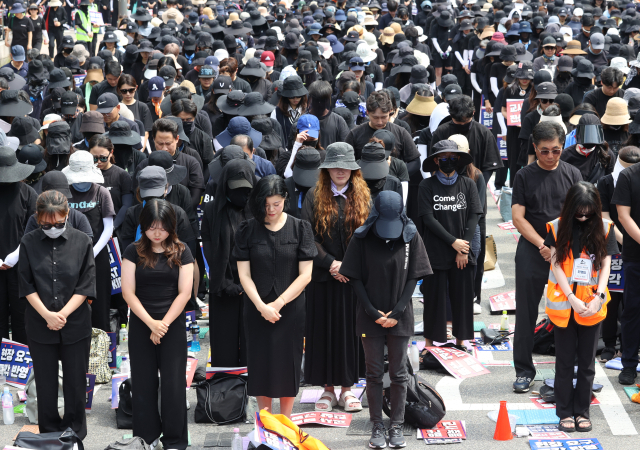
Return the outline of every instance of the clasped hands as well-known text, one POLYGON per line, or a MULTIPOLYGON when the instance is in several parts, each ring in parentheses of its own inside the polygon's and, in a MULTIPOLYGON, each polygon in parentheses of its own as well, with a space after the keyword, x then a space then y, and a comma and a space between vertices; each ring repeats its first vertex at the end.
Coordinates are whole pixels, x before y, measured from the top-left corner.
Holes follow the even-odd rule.
POLYGON ((161 344, 160 343, 161 338, 168 332, 168 325, 162 321, 158 320, 153 320, 152 324, 149 327, 152 332, 150 338, 155 345, 161 344))
POLYGON ((579 316, 584 318, 589 317, 595 314, 600 310, 602 302, 603 302, 598 293, 595 293, 594 296, 590 302, 586 304, 581 300, 574 295, 569 295, 568 299, 571 305, 574 310, 579 316))
POLYGON ((394 319, 387 317, 393 312, 383 313, 384 312, 378 310, 378 312, 384 317, 381 317, 374 322, 378 324, 385 328, 390 328, 395 326, 398 322, 396 319, 394 319))

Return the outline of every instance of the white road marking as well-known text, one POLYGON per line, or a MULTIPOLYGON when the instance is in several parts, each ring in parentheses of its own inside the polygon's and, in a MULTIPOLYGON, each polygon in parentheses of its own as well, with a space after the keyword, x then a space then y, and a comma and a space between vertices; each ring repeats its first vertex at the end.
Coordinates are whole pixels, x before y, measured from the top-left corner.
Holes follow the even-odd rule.
POLYGON ((638 433, 623 405, 611 382, 600 364, 596 362, 595 369, 595 377, 594 382, 603 385, 603 390, 596 395, 600 403, 600 407, 610 428, 613 435, 637 435, 638 433))

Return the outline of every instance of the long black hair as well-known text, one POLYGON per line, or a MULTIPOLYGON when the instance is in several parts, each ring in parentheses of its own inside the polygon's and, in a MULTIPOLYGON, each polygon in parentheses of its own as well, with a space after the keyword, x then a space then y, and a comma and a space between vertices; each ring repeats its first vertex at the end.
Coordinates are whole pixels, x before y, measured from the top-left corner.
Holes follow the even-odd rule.
POLYGON ((580 240, 580 250, 585 249, 594 256, 594 269, 598 271, 607 255, 606 246, 606 238, 601 215, 602 207, 598 189, 591 183, 580 181, 570 188, 566 195, 561 213, 557 232, 556 245, 556 265, 559 265, 568 258, 572 251, 573 233, 576 213, 591 215, 586 221, 579 223, 582 229, 580 240))
POLYGON ((160 225, 169 235, 162 243, 164 250, 164 254, 167 258, 170 267, 176 266, 181 267, 181 256, 186 246, 178 239, 176 228, 177 220, 175 211, 172 206, 168 201, 161 199, 152 199, 147 201, 140 214, 139 219, 139 224, 142 232, 141 237, 135 244, 139 260, 138 264, 147 267, 154 268, 159 255, 153 252, 151 242, 145 232, 155 225, 160 225))
POLYGON ((279 196, 283 197, 285 202, 283 211, 286 211, 289 207, 289 202, 288 191, 283 178, 276 174, 272 174, 262 178, 257 182, 251 193, 249 200, 250 208, 253 216, 259 224, 266 224, 266 199, 271 196, 279 196))

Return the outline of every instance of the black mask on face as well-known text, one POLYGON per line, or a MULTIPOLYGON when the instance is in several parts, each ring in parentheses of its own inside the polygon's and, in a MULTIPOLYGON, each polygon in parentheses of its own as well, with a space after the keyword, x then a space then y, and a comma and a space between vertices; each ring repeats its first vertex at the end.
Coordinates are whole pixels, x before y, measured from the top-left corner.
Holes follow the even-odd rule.
POLYGON ((370 190, 371 191, 375 193, 381 191, 384 187, 386 180, 386 176, 385 178, 374 180, 366 180, 366 182, 370 190))
POLYGON ((469 123, 461 125, 457 124, 454 123, 454 134, 464 134, 468 133, 471 127, 471 125, 473 121, 470 121, 469 123))
POLYGON ((439 167, 441 171, 447 174, 449 174, 455 171, 457 167, 457 162, 453 162, 450 158, 446 158, 448 159, 445 161, 438 160, 439 167))
POLYGON ((187 136, 191 136, 190 135, 192 131, 194 122, 193 121, 189 122, 183 121, 183 128, 187 136))
POLYGON ((247 187, 241 187, 243 188, 232 189, 228 190, 227 194, 227 198, 230 203, 234 206, 238 208, 243 208, 246 204, 248 200, 251 193, 251 189, 247 187))

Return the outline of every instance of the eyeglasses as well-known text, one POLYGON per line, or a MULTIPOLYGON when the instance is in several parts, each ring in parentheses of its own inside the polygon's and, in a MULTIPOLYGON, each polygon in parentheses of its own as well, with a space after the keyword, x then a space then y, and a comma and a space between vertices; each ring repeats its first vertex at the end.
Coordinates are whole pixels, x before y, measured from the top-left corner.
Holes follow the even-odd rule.
POLYGON ((64 228, 66 224, 66 220, 63 222, 58 222, 54 224, 41 224, 40 227, 43 230, 50 230, 53 228, 60 229, 64 228))
POLYGON ((106 156, 95 156, 93 157, 94 161, 94 163, 97 163, 99 161, 104 163, 109 161, 109 157, 108 155, 106 156))
POLYGON ((120 89, 120 92, 123 94, 127 94, 127 95, 135 93, 136 89, 137 88, 132 88, 130 89, 120 89))
POLYGON ((561 155, 562 149, 555 149, 553 150, 538 150, 541 155, 544 156, 548 156, 550 152, 551 153, 555 156, 561 155))
POLYGON ((543 104, 548 104, 553 103, 554 100, 552 99, 540 99, 540 102, 543 104))
POLYGON ((448 158, 439 158, 437 159, 441 162, 445 162, 450 161, 454 163, 456 163, 459 159, 460 158, 456 156, 452 156, 448 158))
POLYGON ((578 219, 584 218, 588 219, 594 216, 595 214, 595 212, 585 213, 580 212, 576 212, 575 214, 575 218, 578 219))

